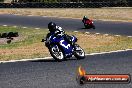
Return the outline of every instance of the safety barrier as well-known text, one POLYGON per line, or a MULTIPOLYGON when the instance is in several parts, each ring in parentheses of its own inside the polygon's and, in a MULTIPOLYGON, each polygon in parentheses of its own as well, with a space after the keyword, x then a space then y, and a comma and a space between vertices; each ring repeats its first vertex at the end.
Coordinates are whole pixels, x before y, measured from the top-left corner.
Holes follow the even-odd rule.
POLYGON ((109 7, 132 7, 132 2, 123 3, 123 2, 116 3, 114 2, 89 2, 87 3, 0 3, 0 8, 94 8, 109 7))

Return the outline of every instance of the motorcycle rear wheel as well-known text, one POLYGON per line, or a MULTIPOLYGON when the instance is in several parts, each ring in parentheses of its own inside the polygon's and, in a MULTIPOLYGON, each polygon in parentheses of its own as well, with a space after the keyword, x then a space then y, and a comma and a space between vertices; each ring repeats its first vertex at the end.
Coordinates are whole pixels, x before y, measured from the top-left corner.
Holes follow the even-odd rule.
POLYGON ((77 44, 75 44, 74 47, 75 47, 74 56, 79 60, 80 59, 84 59, 85 57, 85 53, 83 49, 77 44))

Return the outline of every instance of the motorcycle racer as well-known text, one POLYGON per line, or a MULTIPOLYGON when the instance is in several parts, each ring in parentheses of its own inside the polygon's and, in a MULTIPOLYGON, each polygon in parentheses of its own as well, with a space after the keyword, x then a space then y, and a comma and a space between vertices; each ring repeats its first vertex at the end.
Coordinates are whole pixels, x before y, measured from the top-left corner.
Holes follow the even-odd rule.
POLYGON ((57 26, 54 22, 50 22, 48 25, 49 32, 46 37, 46 41, 45 44, 47 48, 49 44, 49 42, 48 38, 52 35, 54 35, 56 37, 62 37, 63 36, 65 40, 67 40, 71 45, 72 43, 71 38, 72 37, 64 33, 66 32, 61 28, 63 27, 57 26))
POLYGON ((88 29, 91 28, 95 29, 95 24, 94 26, 93 20, 91 20, 86 16, 84 16, 82 21, 86 29, 87 27, 88 29))
POLYGON ((88 20, 89 20, 87 16, 84 16, 82 22, 84 23, 88 20))

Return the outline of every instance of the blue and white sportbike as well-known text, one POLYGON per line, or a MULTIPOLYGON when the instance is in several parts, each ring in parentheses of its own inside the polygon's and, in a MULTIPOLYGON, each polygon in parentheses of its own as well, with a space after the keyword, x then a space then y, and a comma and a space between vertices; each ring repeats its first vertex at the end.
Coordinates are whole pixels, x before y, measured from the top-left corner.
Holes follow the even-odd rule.
POLYGON ((47 46, 52 57, 57 61, 62 61, 67 59, 65 58, 69 58, 73 56, 73 55, 78 59, 84 59, 85 57, 85 53, 83 49, 77 44, 76 45, 77 39, 75 36, 71 36, 70 40, 72 41, 72 44, 68 43, 68 42, 64 37, 64 36, 59 37, 59 36, 56 37, 52 35, 47 39, 46 40, 42 39, 42 41, 44 41, 48 42, 48 46, 47 46))

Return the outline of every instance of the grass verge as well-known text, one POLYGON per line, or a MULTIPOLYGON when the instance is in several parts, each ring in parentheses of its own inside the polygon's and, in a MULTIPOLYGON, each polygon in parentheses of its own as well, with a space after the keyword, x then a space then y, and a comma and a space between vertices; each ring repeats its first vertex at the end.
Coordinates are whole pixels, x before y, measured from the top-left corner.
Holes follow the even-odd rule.
POLYGON ((122 21, 127 21, 132 22, 132 8, 78 8, 80 9, 76 8, 62 8, 58 9, 54 8, 49 8, 37 9, 27 8, 25 9, 0 9, 0 14, 15 14, 28 15, 43 16, 48 16, 63 17, 79 18, 81 18, 85 15, 86 15, 90 18, 100 20, 107 20, 122 21))
MULTIPOLYGON (((10 44, 0 44, 0 61, 7 60, 5 61, 10 60, 26 59, 33 58, 38 58, 43 57, 50 56, 48 50, 41 41, 42 38, 49 32, 44 29, 37 29, 35 30, 31 28, 24 29, 22 28, 4 27, 0 27, 0 33, 5 32, 13 31, 14 32, 19 32, 20 36, 24 38, 23 40, 19 41, 13 42, 10 44)), ((67 31, 66 33, 71 35, 75 35, 78 39, 78 44, 84 49, 86 53, 90 53, 101 52, 117 50, 132 48, 132 38, 129 38, 124 36, 120 36, 116 37, 111 35, 107 36, 103 35, 87 34, 79 32, 78 33, 72 32, 67 31)))

